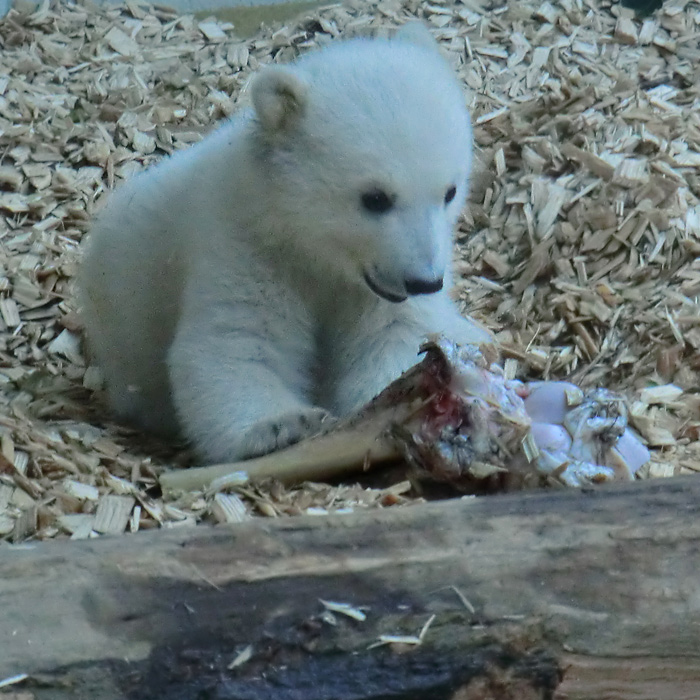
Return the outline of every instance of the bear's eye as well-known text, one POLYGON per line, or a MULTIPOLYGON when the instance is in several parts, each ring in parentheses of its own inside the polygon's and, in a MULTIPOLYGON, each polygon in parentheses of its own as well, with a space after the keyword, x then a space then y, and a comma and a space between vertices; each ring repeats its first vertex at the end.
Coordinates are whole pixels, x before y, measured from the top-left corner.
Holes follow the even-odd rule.
POLYGON ((379 214, 389 211, 394 205, 393 198, 385 192, 379 189, 375 189, 364 193, 361 196, 361 202, 363 207, 368 211, 372 213, 379 214))
POLYGON ((449 187, 445 195, 444 200, 445 204, 449 204, 454 198, 456 195, 456 188, 453 184, 453 186, 449 187))

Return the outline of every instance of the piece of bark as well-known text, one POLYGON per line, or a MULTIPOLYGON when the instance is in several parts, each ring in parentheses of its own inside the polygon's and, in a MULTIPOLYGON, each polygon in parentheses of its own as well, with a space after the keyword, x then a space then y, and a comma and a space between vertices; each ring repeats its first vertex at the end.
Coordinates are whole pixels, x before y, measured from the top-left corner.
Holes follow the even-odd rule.
POLYGON ((291 700, 299 697, 374 700, 378 697, 416 698, 552 698, 556 700, 613 697, 623 700, 691 700, 700 686, 700 602, 695 594, 700 563, 700 479, 689 477, 668 480, 460 500, 323 518, 257 519, 235 525, 136 534, 128 537, 4 547, 0 557, 0 679, 23 673, 69 673, 72 685, 41 696, 58 700, 81 697, 82 684, 100 679, 90 698, 234 698, 291 700), (324 621, 321 600, 349 604, 367 613, 365 622, 336 617, 335 626, 324 621), (383 635, 417 636, 432 615, 436 615, 420 645, 384 645, 370 649, 383 635), (250 660, 232 672, 225 668, 249 644, 254 649, 250 660), (367 686, 347 686, 367 669, 367 686))

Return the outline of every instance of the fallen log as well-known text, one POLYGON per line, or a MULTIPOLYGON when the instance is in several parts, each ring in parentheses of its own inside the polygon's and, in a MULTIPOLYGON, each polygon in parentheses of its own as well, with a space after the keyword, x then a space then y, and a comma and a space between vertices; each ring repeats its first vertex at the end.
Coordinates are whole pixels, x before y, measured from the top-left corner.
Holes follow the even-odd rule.
POLYGON ((233 526, 192 528, 82 541, 0 547, 0 679, 29 677, 11 687, 24 699, 129 698, 328 700, 429 697, 438 700, 496 698, 682 700, 698 697, 700 686, 700 598, 697 594, 700 546, 700 479, 692 477, 575 490, 544 491, 467 499, 338 516, 256 520, 233 526))

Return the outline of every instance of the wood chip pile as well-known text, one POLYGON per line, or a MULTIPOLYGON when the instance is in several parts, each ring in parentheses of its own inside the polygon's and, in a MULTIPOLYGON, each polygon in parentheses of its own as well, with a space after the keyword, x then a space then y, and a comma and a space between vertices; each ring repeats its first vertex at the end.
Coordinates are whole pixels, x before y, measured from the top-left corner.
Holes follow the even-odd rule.
POLYGON ((79 321, 71 300, 71 283, 79 258, 79 243, 101 194, 142 168, 199 139, 217 120, 231 113, 251 72, 269 61, 285 62, 336 37, 384 31, 418 15, 431 26, 469 89, 481 165, 475 175, 473 201, 461 224, 456 259, 463 305, 500 334, 509 375, 525 378, 571 378, 583 386, 600 385, 626 393, 634 402, 632 422, 654 449, 654 461, 643 476, 664 476, 700 470, 700 310, 700 4, 670 0, 657 15, 641 21, 608 0, 509 1, 493 5, 385 0, 377 4, 353 2, 308 14, 292 25, 263 28, 255 38, 240 40, 231 24, 180 16, 170 9, 129 2, 118 8, 56 2, 12 12, 0 22, 0 534, 14 541, 191 525, 202 519, 231 521, 257 514, 272 516, 411 502, 410 485, 401 482, 386 490, 309 484, 291 491, 274 484, 209 497, 196 492, 166 503, 155 488, 158 471, 184 458, 110 423, 98 407, 99 374, 81 356, 79 321))

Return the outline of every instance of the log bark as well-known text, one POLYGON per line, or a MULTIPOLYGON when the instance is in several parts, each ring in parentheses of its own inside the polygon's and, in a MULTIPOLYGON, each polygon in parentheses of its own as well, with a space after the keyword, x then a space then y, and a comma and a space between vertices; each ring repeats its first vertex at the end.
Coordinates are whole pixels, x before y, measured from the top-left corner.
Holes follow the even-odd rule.
POLYGON ((259 520, 240 525, 183 529, 77 542, 56 542, 0 547, 0 679, 27 673, 30 678, 14 687, 38 698, 175 698, 349 700, 389 698, 451 700, 552 698, 556 700, 694 698, 700 695, 700 479, 689 477, 584 490, 564 490, 466 499, 338 516, 259 520), (365 622, 335 614, 335 625, 324 619, 321 599, 363 606, 365 622), (373 646, 384 634, 415 636, 432 620, 419 645, 404 642, 373 646), (231 670, 227 667, 242 653, 252 657, 231 670))

